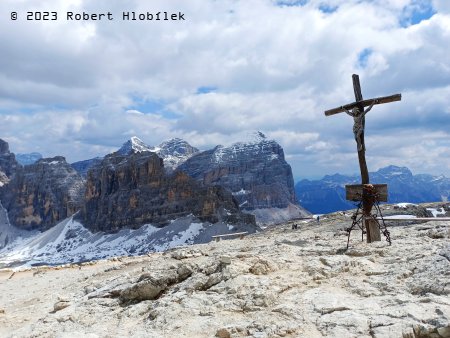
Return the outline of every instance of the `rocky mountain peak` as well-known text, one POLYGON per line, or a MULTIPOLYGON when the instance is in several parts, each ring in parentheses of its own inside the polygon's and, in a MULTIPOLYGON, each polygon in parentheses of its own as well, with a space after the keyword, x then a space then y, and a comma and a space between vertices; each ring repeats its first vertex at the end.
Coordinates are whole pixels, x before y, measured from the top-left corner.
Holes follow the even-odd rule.
POLYGON ((245 143, 259 143, 268 140, 265 134, 264 134, 260 131, 252 131, 254 132, 249 132, 246 136, 243 141, 245 143))
POLYGON ((412 177, 413 175, 411 171, 406 167, 400 167, 393 165, 389 165, 389 166, 379 169, 377 173, 380 175, 392 177, 397 176, 407 176, 412 177))
POLYGON ((132 153, 139 153, 145 151, 153 151, 151 147, 150 147, 137 137, 133 135, 129 140, 125 142, 122 146, 117 152, 121 155, 128 155, 132 153))
POLYGON ((0 139, 0 155, 7 154, 9 154, 10 153, 9 148, 9 144, 5 141, 2 139, 0 139))
POLYGON ((235 150, 232 151, 238 151, 243 148, 248 149, 252 149, 256 150, 259 149, 263 150, 264 147, 268 146, 275 145, 281 148, 276 141, 267 138, 262 132, 258 131, 248 132, 240 141, 234 143, 229 146, 220 145, 217 149, 226 148, 230 148, 235 150))
POLYGON ((250 133, 245 141, 235 143, 230 146, 218 146, 210 150, 196 153, 176 169, 183 171, 206 186, 215 185, 224 187, 231 192, 239 204, 240 208, 256 215, 259 224, 269 223, 275 219, 274 214, 286 213, 286 220, 294 214, 294 218, 308 213, 299 207, 295 197, 292 173, 290 165, 285 161, 283 149, 276 141, 267 139, 262 132, 250 133))
POLYGON ((173 138, 169 140, 162 142, 159 146, 155 148, 157 153, 163 155, 182 156, 191 155, 199 151, 198 149, 192 146, 187 142, 182 139, 178 138, 173 138))
POLYGON ((213 151, 212 162, 219 164, 223 162, 234 161, 243 156, 246 157, 252 156, 258 158, 258 160, 271 161, 277 159, 285 161, 283 148, 274 140, 269 139, 261 132, 249 132, 242 140, 227 146, 220 145, 214 148, 213 151))
POLYGON ((182 163, 195 154, 199 152, 199 150, 191 145, 187 142, 179 138, 174 138, 164 142, 151 150, 158 154, 164 161, 164 166, 168 171, 172 171, 182 163))
POLYGON ((10 178, 14 174, 18 167, 20 167, 19 163, 17 162, 14 154, 10 152, 9 148, 9 144, 0 138, 0 183, 4 184, 8 182, 6 178, 10 178))

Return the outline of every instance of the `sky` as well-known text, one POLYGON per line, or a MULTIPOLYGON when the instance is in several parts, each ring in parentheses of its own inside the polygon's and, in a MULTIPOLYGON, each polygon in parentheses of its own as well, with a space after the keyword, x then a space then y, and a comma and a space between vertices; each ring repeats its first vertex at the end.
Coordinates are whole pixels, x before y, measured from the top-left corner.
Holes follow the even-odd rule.
POLYGON ((18 153, 39 152, 46 157, 62 155, 70 162, 107 154, 135 135, 151 146, 178 136, 204 151, 218 144, 227 145, 240 140, 251 131, 259 130, 282 145, 296 180, 336 173, 351 174, 359 172, 352 118, 345 114, 324 117, 324 111, 354 101, 351 74, 359 74, 364 99, 402 93, 402 101, 376 106, 367 114, 365 135, 367 164, 371 172, 388 165, 408 166, 414 173, 450 174, 450 1, 446 0, 155 0, 41 0, 1 0, 0 6, 0 138, 9 142, 12 151, 18 153), (170 21, 140 20, 123 20, 122 12, 149 13, 166 12, 185 19, 170 21), (112 19, 79 21, 67 20, 67 12, 93 14, 111 13, 112 19), (57 20, 27 20, 27 12, 33 12, 36 19, 44 11, 55 12, 57 20))

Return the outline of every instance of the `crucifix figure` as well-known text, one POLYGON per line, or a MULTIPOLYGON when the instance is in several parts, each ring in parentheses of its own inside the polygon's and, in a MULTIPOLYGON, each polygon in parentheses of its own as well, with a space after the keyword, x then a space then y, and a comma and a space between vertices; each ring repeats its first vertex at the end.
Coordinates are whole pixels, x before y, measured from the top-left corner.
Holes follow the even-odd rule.
POLYGON ((364 123, 365 115, 371 110, 373 106, 377 101, 378 100, 374 100, 371 104, 370 107, 365 110, 361 112, 358 107, 359 106, 356 106, 350 111, 343 107, 348 115, 353 117, 354 120, 353 131, 357 145, 358 152, 359 151, 364 150, 365 152, 365 146, 362 141, 362 137, 364 133, 364 123))
MULTIPOLYGON (((367 239, 369 243, 375 240, 380 240, 380 234, 379 229, 374 227, 374 221, 371 217, 371 211, 374 203, 373 194, 374 188, 376 193, 377 187, 370 184, 368 171, 365 156, 364 130, 365 128, 365 115, 371 110, 374 105, 387 103, 401 100, 401 94, 397 94, 389 96, 363 100, 359 79, 359 75, 354 74, 352 75, 355 98, 355 102, 336 108, 325 111, 325 115, 328 116, 344 112, 353 117, 354 121, 353 131, 357 147, 358 157, 361 175, 360 198, 362 202, 363 219, 366 227, 367 239)), ((386 198, 387 200, 387 186, 383 185, 385 190, 386 198)), ((353 191, 346 193, 354 197, 353 191)), ((352 189, 356 187, 354 185, 352 189)))

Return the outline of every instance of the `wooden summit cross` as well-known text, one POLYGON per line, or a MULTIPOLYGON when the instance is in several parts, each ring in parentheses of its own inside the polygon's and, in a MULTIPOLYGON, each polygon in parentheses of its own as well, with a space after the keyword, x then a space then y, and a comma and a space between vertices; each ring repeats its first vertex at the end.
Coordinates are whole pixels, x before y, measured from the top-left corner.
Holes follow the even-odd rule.
POLYGON ((355 98, 355 102, 336 108, 325 111, 325 115, 328 116, 344 112, 353 117, 354 121, 353 131, 357 145, 358 156, 361 176, 361 185, 347 185, 346 190, 347 200, 358 201, 362 201, 363 223, 367 233, 367 243, 381 240, 380 231, 378 224, 375 218, 371 216, 371 211, 375 201, 374 196, 377 196, 377 201, 387 201, 387 184, 371 185, 369 179, 369 175, 365 157, 364 131, 365 125, 365 114, 369 112, 374 105, 388 103, 401 100, 401 94, 394 95, 364 100, 363 99, 358 75, 354 74, 352 75, 355 98))

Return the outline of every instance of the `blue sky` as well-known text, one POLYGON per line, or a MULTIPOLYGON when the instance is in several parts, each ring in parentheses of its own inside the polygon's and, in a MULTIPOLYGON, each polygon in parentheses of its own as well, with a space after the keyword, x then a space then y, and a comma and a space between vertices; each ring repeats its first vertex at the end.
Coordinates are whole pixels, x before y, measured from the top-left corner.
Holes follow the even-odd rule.
POLYGON ((375 107, 367 116, 366 127, 367 162, 371 171, 390 164, 410 167, 414 173, 450 174, 450 49, 450 0, 301 0, 222 0, 121 1, 117 0, 21 1, 1 0, 0 8, 0 137, 8 141, 14 152, 40 151, 44 156, 64 155, 71 161, 105 155, 135 135, 152 146, 170 138, 181 137, 200 149, 240 141, 248 132, 259 130, 282 145, 296 178, 313 178, 332 173, 358 173, 358 165, 351 118, 342 114, 330 117, 322 115, 325 110, 353 101, 352 74, 359 73, 364 98, 402 93, 403 101, 375 107), (121 11, 185 13, 185 21, 163 22, 125 22, 121 20, 121 11), (63 15, 68 11, 94 13, 113 12, 114 21, 67 22, 63 15), (58 11, 58 21, 25 21, 25 13, 31 11, 58 11), (18 20, 11 21, 11 11, 18 12, 18 20))

